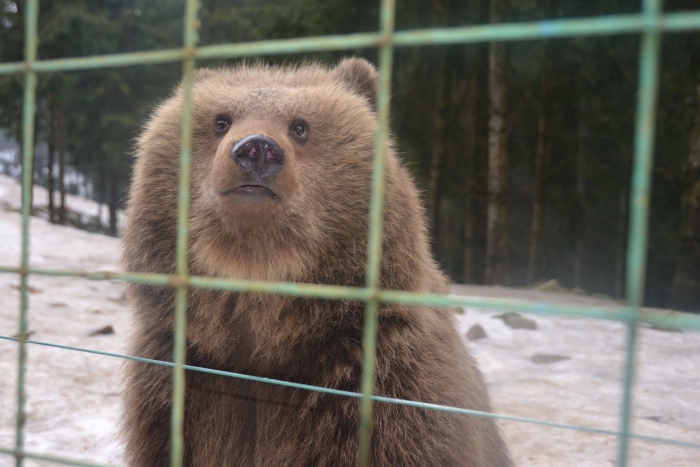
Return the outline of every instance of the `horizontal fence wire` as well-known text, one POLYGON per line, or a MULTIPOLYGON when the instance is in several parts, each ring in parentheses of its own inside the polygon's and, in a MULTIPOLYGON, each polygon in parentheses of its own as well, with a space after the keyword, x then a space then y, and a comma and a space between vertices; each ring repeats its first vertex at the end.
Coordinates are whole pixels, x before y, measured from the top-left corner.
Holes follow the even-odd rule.
POLYGON ((700 444, 632 434, 630 428, 636 335, 638 323, 694 329, 700 329, 700 317, 687 315, 664 316, 640 311, 644 275, 655 105, 657 89, 660 33, 700 30, 700 11, 660 14, 660 0, 644 0, 641 14, 600 16, 592 18, 547 20, 532 22, 393 31, 395 0, 381 0, 380 32, 204 46, 197 47, 197 0, 186 0, 184 48, 36 61, 38 0, 27 2, 25 33, 25 61, 0 64, 0 75, 25 73, 23 105, 22 247, 20 267, 0 266, 0 273, 20 274, 20 306, 18 339, 2 335, 0 339, 18 342, 17 414, 15 449, 0 448, 0 453, 14 455, 19 467, 25 458, 78 466, 98 466, 94 464, 23 451, 26 356, 26 344, 32 344, 134 360, 174 367, 171 465, 176 467, 182 464, 182 431, 185 369, 362 399, 359 452, 361 466, 368 466, 372 402, 392 403, 465 415, 475 415, 620 437, 618 465, 626 465, 630 438, 700 449, 700 444), (642 35, 632 193, 630 200, 631 217, 628 253, 627 306, 621 309, 555 305, 478 297, 462 297, 383 290, 378 287, 379 260, 381 256, 381 215, 383 207, 383 161, 388 130, 389 96, 393 47, 522 40, 636 33, 642 35), (191 92, 195 60, 364 48, 379 48, 378 126, 376 134, 366 289, 326 285, 216 279, 188 275, 186 258, 189 215, 189 164, 191 137, 191 92), (180 181, 178 204, 177 275, 112 273, 29 268, 29 229, 31 174, 37 73, 163 63, 182 60, 184 101, 181 138, 180 181), (627 325, 628 333, 620 432, 481 412, 421 402, 381 397, 373 394, 378 303, 437 306, 461 306, 620 321, 627 325), (188 286, 245 292, 257 292, 331 299, 365 301, 367 309, 365 329, 362 393, 355 393, 184 365, 186 295, 188 286), (27 340, 28 276, 33 275, 83 277, 94 280, 113 280, 176 287, 176 324, 173 363, 27 340))
MULTIPOLYGON (((554 38, 631 34, 652 30, 670 33, 700 30, 700 10, 664 14, 652 21, 640 14, 616 15, 577 19, 560 19, 518 23, 408 30, 395 32, 392 40, 394 47, 443 45, 450 44, 543 39, 554 38)), ((277 54, 293 54, 379 47, 382 39, 381 33, 357 33, 342 35, 332 35, 290 39, 255 41, 243 43, 200 46, 196 48, 194 55, 197 60, 218 59, 277 54)), ((29 69, 35 72, 53 72, 152 64, 182 61, 185 57, 185 50, 181 48, 56 59, 38 60, 30 64, 23 62, 0 63, 0 74, 12 74, 21 73, 29 69)))
MULTIPOLYGON (((602 435, 621 436, 621 432, 578 425, 485 412, 417 401, 373 395, 370 396, 374 402, 379 402, 447 412, 462 415, 481 416, 487 418, 527 423, 555 428, 567 429, 602 435)), ((274 384, 291 388, 347 397, 362 398, 364 394, 360 393, 274 379, 189 365, 182 366, 187 370, 269 384, 274 384)), ((27 340, 28 344, 48 347, 134 361, 170 367, 174 367, 175 363, 115 353, 33 340, 27 340)), ((688 448, 700 449, 700 443, 630 433, 629 437, 636 439, 688 448)), ((0 340, 12 341, 16 342, 18 338, 0 335, 0 340)))
MULTIPOLYGON (((163 286, 175 286, 185 284, 191 287, 244 292, 252 292, 326 299, 331 300, 343 300, 368 301, 370 296, 370 290, 365 288, 316 284, 223 279, 200 276, 189 276, 185 279, 175 275, 154 274, 122 273, 103 271, 88 272, 90 271, 28 268, 29 275, 83 278, 90 280, 107 280, 163 286)), ((545 302, 533 302, 485 297, 431 294, 390 290, 377 290, 376 295, 379 302, 424 306, 448 307, 457 306, 490 310, 504 310, 545 315, 557 315, 585 319, 602 319, 625 322, 631 319, 630 311, 621 305, 618 309, 596 306, 570 305, 558 305, 545 302)), ((700 330, 700 316, 688 313, 662 312, 651 310, 642 312, 637 318, 640 322, 658 326, 700 330)), ((0 273, 18 274, 21 268, 0 265, 0 273)))

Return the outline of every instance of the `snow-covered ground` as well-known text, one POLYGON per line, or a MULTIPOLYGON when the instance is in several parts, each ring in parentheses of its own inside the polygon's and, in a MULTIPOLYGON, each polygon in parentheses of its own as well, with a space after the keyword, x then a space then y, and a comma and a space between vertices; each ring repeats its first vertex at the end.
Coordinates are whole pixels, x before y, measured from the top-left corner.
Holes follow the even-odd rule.
MULTIPOLYGON (((511 329, 492 312, 469 309, 456 317, 462 335, 474 324, 480 324, 488 337, 465 342, 478 360, 488 382, 496 410, 503 414, 618 431, 622 373, 625 350, 625 327, 619 323, 558 317, 527 316, 536 321, 537 329, 511 329), (534 363, 532 356, 551 355, 567 358, 551 363, 534 363)), ((121 359, 29 344, 27 366, 27 415, 24 445, 29 451, 106 464, 120 464, 120 448, 116 435, 118 426, 121 359)), ((700 332, 664 332, 645 327, 640 330, 634 402, 634 433, 700 443, 700 332)), ((130 324, 121 282, 30 275, 29 329, 34 340, 123 354, 130 324), (90 334, 106 326, 113 326, 114 334, 90 334)), ((515 422, 500 422, 518 466, 614 466, 618 443, 616 437, 515 422)), ((31 265, 35 267, 90 270, 117 270, 118 239, 50 224, 43 219, 31 218, 31 265)), ((0 340, 0 448, 12 448, 14 441, 17 359, 16 342, 0 340)), ((0 176, 0 265, 18 265, 20 238, 19 188, 12 179, 0 176)), ((637 440, 632 442, 630 466, 700 466, 700 450, 637 440)), ((453 286, 453 293, 564 303, 618 306, 612 302, 585 297, 489 287, 453 286)), ((16 336, 19 305, 18 276, 0 272, 0 335, 16 336)), ((0 454, 0 467, 15 465, 12 456, 0 454)), ((38 188, 34 198, 40 202, 47 195, 38 188)), ((96 206, 84 201, 85 209, 95 213, 96 206)), ((50 465, 31 461, 25 465, 50 465)))

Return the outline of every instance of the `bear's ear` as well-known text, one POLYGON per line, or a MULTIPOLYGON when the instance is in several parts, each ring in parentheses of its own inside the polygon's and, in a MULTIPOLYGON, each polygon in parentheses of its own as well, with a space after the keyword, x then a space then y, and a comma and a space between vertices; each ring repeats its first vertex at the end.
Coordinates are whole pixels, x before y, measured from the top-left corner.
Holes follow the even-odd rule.
POLYGON ((376 99, 378 84, 378 74, 374 66, 364 59, 358 58, 349 58, 343 60, 334 71, 340 81, 346 84, 357 94, 367 99, 373 111, 376 111, 376 99))

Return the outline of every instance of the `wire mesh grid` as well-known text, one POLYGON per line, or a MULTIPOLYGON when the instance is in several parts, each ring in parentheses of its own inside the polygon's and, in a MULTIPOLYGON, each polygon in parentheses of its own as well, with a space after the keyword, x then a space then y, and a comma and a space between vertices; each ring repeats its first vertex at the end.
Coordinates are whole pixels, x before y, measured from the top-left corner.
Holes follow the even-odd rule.
POLYGON ((393 403, 467 415, 489 417, 620 437, 617 464, 627 466, 630 438, 696 448, 700 445, 678 440, 636 435, 630 432, 631 410, 637 326, 641 322, 700 330, 700 316, 657 316, 640 314, 645 276, 645 258, 658 78, 660 37, 662 33, 700 30, 700 10, 663 14, 660 0, 643 0, 641 13, 578 19, 545 20, 536 22, 394 31, 395 0, 381 0, 379 32, 204 46, 198 48, 198 0, 186 0, 183 48, 63 59, 36 60, 37 42, 38 0, 28 0, 26 5, 24 62, 0 64, 0 74, 24 74, 23 117, 21 260, 19 266, 0 265, 0 272, 20 275, 20 307, 17 337, 0 336, 18 343, 18 359, 15 447, 0 447, 0 453, 15 455, 17 467, 27 458, 65 465, 92 466, 98 465, 24 450, 26 344, 41 345, 173 367, 173 385, 171 463, 172 467, 181 467, 183 450, 184 376, 185 369, 361 399, 358 455, 360 467, 370 466, 370 440, 373 402, 393 403), (641 40, 627 260, 626 307, 624 311, 610 309, 470 297, 457 297, 386 290, 378 288, 381 253, 385 142, 388 132, 391 73, 394 47, 538 39, 639 33, 641 40), (241 280, 227 280, 187 275, 190 188, 191 94, 195 61, 202 59, 356 49, 361 47, 374 47, 379 49, 379 82, 369 229, 368 261, 365 288, 241 280), (37 73, 159 63, 183 61, 183 97, 176 262, 176 275, 117 273, 31 268, 29 262, 29 218, 37 73), (410 305, 448 306, 457 305, 619 321, 627 325, 627 340, 619 432, 483 412, 420 402, 376 396, 373 392, 379 303, 400 303, 410 305), (185 365, 185 324, 187 291, 189 287, 357 301, 366 302, 361 393, 344 391, 185 365), (27 325, 29 275, 83 277, 93 280, 116 280, 176 288, 174 351, 173 363, 29 340, 27 325))

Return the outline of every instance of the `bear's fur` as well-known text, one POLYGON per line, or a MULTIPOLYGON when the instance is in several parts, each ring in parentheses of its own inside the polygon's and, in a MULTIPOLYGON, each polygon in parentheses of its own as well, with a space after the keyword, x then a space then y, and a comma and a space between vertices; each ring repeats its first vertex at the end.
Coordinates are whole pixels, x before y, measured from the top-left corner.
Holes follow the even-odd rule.
MULTIPOLYGON (((284 68, 256 65, 197 71, 193 93, 193 118, 189 266, 191 275, 364 287, 365 279, 369 203, 376 116, 374 110, 378 74, 364 59, 348 59, 331 69, 312 64, 284 68), (285 154, 272 175, 257 184, 233 156, 237 142, 252 133, 272 138, 285 154)), ((364 303, 192 288, 188 291, 186 364, 350 391, 360 391, 364 303)), ((187 370, 184 430, 185 466, 348 467, 357 465, 359 400, 187 370)), ((457 335, 450 312, 439 308, 385 304, 380 306, 375 391, 379 395, 486 411, 492 410, 482 376, 457 335)), ((178 90, 153 113, 138 141, 138 159, 130 195, 122 260, 128 272, 175 274, 176 214, 182 90, 178 90)), ((511 461, 496 424, 490 419, 378 402, 374 404, 371 462, 375 467, 416 466, 511 466, 511 461)), ((404 291, 446 293, 447 281, 430 255, 423 209, 415 186, 389 141, 386 160, 386 193, 380 287, 404 291)), ((134 467, 169 466, 171 368, 130 361, 127 368, 123 430, 128 464, 134 467)), ((172 362, 174 292, 173 288, 130 284, 129 293, 136 320, 131 355, 172 362)), ((266 164, 279 156, 265 152, 266 164)))

